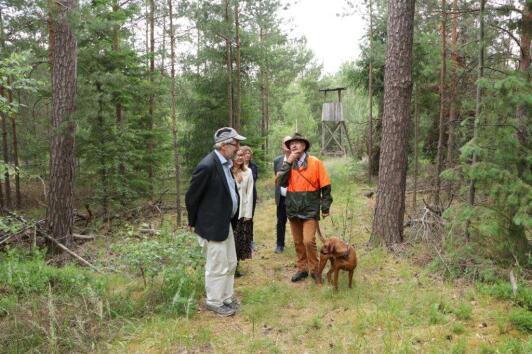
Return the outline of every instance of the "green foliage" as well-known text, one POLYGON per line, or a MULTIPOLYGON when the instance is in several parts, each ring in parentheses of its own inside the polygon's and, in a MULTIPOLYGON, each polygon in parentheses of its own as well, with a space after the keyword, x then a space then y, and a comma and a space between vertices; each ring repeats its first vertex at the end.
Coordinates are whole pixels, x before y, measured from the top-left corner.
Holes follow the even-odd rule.
POLYGON ((452 311, 459 320, 467 320, 471 319, 472 309, 471 305, 470 305, 466 303, 461 303, 452 310, 452 311))
MULTIPOLYGON (((7 57, 0 60, 0 85, 7 91, 16 91, 35 92, 40 83, 37 81, 29 77, 32 68, 29 64, 29 60, 32 55, 31 51, 24 51, 20 52, 13 52, 7 57)), ((9 103, 6 92, 6 96, 0 95, 0 112, 9 115, 15 114, 18 111, 20 104, 16 99, 9 103)))
MULTIPOLYGON (((532 176, 530 172, 530 148, 521 144, 516 134, 516 127, 522 126, 523 122, 515 118, 516 105, 530 105, 532 87, 530 83, 518 75, 509 75, 499 79, 483 80, 482 84, 487 97, 484 101, 482 121, 477 139, 471 140, 461 148, 460 166, 451 173, 441 175, 456 181, 463 177, 466 181, 474 181, 477 199, 483 201, 474 205, 457 205, 445 214, 451 222, 450 227, 454 234, 469 232, 473 240, 496 258, 509 259, 518 259, 520 263, 527 264, 527 255, 531 247, 527 237, 532 224, 532 176), (469 164, 474 154, 479 161, 473 165, 469 164), (488 99, 495 96, 498 99, 488 99)), ((464 187, 462 192, 467 192, 468 188, 464 187)))
POLYGON ((448 313, 449 312, 446 305, 442 303, 434 303, 430 305, 429 314, 429 324, 433 325, 438 324, 446 323, 447 322, 447 318, 446 313, 448 313))
POLYGON ((452 325, 452 332, 455 334, 459 335, 464 333, 465 331, 465 326, 461 323, 457 322, 452 325))
POLYGON ((25 226, 23 222, 22 222, 16 218, 11 216, 0 216, 0 231, 6 234, 12 234, 17 232, 23 228, 25 226))
POLYGON ((130 273, 138 275, 142 277, 151 305, 161 310, 184 314, 188 317, 193 311, 197 305, 197 297, 202 293, 203 285, 203 260, 201 250, 194 235, 184 232, 173 234, 166 227, 157 239, 145 240, 138 242, 130 242, 115 247, 116 252, 121 254, 122 261, 127 266, 130 273))
POLYGON ((493 284, 483 284, 479 285, 479 289, 484 292, 489 294, 499 299, 507 300, 511 301, 516 305, 528 310, 528 311, 532 311, 532 287, 525 283, 519 283, 517 287, 517 291, 515 297, 513 294, 512 287, 509 282, 504 282, 498 281, 493 284))
POLYGON ((37 250, 31 253, 24 252, 18 249, 8 250, 5 255, 1 255, 0 270, 0 283, 4 284, 7 293, 11 293, 23 297, 46 294, 50 284, 55 290, 74 295, 81 295, 87 288, 103 290, 103 284, 95 278, 92 274, 77 267, 70 265, 60 268, 46 265, 44 258, 45 252, 37 250))
POLYGON ((526 333, 532 332, 532 313, 530 310, 522 309, 515 309, 510 312, 510 320, 513 325, 520 330, 526 333))
POLYGON ((451 352, 454 354, 465 354, 466 352, 467 343, 465 339, 463 338, 461 338, 452 348, 451 352))

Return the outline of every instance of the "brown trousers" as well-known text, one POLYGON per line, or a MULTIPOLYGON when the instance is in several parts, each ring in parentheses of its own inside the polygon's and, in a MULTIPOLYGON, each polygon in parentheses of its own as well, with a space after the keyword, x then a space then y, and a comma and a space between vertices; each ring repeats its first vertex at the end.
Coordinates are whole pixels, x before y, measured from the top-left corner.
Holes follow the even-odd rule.
POLYGON ((317 227, 317 220, 311 219, 305 219, 293 218, 289 220, 297 257, 297 265, 298 271, 307 271, 311 273, 317 273, 318 267, 317 249, 315 235, 317 227))

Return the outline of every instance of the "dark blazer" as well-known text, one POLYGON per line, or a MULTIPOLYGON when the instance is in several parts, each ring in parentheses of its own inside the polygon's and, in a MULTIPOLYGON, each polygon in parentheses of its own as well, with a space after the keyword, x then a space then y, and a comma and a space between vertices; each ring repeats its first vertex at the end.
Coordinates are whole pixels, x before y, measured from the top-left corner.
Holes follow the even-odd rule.
POLYGON ((213 151, 204 158, 197 166, 192 175, 189 189, 186 193, 185 200, 188 216, 188 220, 189 226, 194 227, 197 234, 204 239, 211 241, 224 241, 228 236, 232 210, 232 201, 229 189, 222 165, 219 159, 213 151))
MULTIPOLYGON (((277 172, 279 172, 283 163, 284 159, 284 155, 280 155, 274 159, 273 165, 274 171, 274 176, 276 176, 277 172)), ((280 188, 276 183, 275 190, 275 197, 276 205, 280 204, 279 203, 280 197, 280 188)))

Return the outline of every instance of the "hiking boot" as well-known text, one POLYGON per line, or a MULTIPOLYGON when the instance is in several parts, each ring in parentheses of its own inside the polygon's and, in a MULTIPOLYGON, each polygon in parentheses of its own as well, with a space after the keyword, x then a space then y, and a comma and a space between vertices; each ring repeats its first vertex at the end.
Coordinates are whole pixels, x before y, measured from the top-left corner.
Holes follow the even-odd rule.
POLYGON ((220 316, 225 317, 231 316, 235 314, 236 310, 224 304, 222 306, 218 306, 210 305, 207 304, 206 309, 213 312, 220 316))
POLYGON ((234 277, 238 278, 243 276, 243 273, 242 273, 237 269, 234 274, 234 277))
POLYGON ((274 253, 278 254, 283 253, 284 249, 284 247, 282 246, 277 246, 274 251, 274 253))
POLYGON ((224 306, 226 306, 236 311, 240 310, 240 304, 234 299, 230 302, 224 302, 224 306))
POLYGON ((297 282, 304 279, 304 278, 308 277, 308 272, 304 271, 298 271, 297 273, 292 276, 291 281, 293 282, 297 282))

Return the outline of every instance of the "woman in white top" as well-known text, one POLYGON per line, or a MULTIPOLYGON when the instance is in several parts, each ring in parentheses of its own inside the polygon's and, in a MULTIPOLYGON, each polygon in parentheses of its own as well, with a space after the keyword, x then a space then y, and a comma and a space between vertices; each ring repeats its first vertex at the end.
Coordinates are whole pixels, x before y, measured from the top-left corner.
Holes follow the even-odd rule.
MULTIPOLYGON (((232 172, 235 179, 240 199, 238 220, 234 226, 234 232, 236 252, 238 261, 252 258, 251 237, 251 233, 253 209, 253 187, 254 183, 251 170, 245 166, 244 159, 244 150, 238 150, 235 156, 233 163, 232 172)), ((238 269, 235 273, 237 277, 242 275, 238 269)))

